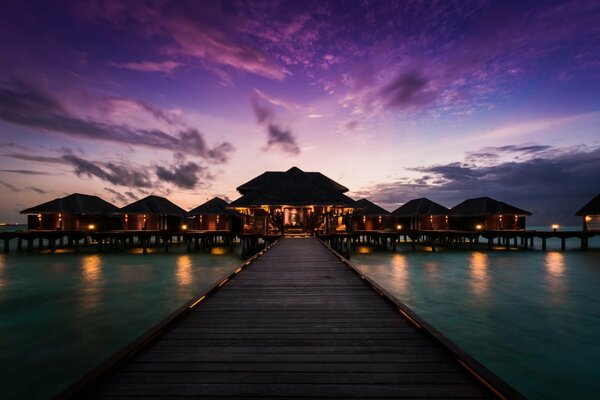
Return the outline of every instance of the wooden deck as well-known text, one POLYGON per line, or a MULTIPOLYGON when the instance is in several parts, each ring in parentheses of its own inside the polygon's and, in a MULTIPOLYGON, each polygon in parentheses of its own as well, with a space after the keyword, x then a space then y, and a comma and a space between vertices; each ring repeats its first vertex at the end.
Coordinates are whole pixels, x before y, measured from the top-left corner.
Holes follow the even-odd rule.
MULTIPOLYGON (((63 397, 87 398, 144 399, 182 397, 205 398, 493 398, 498 396, 471 374, 455 353, 415 322, 402 315, 397 306, 383 298, 316 238, 284 238, 220 289, 178 320, 133 356, 127 357, 82 390, 64 392, 63 397)), ((520 398, 519 394, 493 376, 495 388, 506 398, 520 398)))

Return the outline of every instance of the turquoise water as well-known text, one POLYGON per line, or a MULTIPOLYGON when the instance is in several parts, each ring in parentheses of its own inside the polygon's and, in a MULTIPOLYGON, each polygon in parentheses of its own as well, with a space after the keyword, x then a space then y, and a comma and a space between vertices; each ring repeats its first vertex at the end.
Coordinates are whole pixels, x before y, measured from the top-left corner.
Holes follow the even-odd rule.
MULTIPOLYGON (((415 311, 427 321, 515 388, 531 399, 596 399, 600 390, 600 289, 600 242, 597 237, 589 243, 595 250, 545 251, 441 251, 436 253, 421 251, 411 252, 406 247, 395 251, 374 251, 368 248, 358 248, 351 261, 366 275, 373 279, 415 311)), ((566 249, 577 249, 579 241, 569 240, 566 249)), ((549 247, 560 248, 560 241, 549 242, 549 247)))
POLYGON ((0 254, 0 391, 2 399, 46 399, 57 393, 102 361, 129 343, 180 306, 206 289, 221 277, 229 273, 242 262, 239 255, 217 247, 214 254, 204 252, 185 254, 180 247, 169 254, 159 253, 145 255, 122 253, 100 254, 0 254))

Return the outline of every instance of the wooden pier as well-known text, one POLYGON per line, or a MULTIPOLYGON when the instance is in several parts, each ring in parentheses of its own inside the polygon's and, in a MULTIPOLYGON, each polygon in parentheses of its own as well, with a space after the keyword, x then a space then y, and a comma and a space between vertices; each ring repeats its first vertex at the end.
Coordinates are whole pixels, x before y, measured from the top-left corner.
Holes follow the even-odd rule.
POLYGON ((184 398, 471 398, 523 398, 519 394, 459 349, 405 306, 386 294, 384 290, 360 275, 346 260, 315 238, 284 238, 266 251, 262 251, 208 291, 190 302, 150 331, 61 394, 57 398, 125 399, 184 398))

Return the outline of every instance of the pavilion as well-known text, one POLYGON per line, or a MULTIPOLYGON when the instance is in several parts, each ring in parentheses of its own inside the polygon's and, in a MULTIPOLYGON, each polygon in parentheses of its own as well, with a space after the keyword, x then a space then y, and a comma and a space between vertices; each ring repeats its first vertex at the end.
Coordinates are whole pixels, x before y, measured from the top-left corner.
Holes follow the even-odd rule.
POLYGON ((163 197, 151 195, 121 208, 120 212, 123 216, 122 224, 125 230, 140 231, 144 230, 153 231, 163 231, 176 232, 187 229, 184 219, 186 214, 185 210, 163 197))
POLYGON ((300 234, 305 235, 327 233, 347 233, 350 222, 350 217, 355 208, 355 201, 344 194, 349 189, 318 172, 305 172, 296 167, 283 172, 268 171, 245 183, 236 189, 243 195, 228 205, 242 215, 243 225, 243 233, 257 233, 271 235, 289 235, 300 234))
POLYGON ((210 200, 193 209, 186 214, 193 218, 190 229, 202 231, 230 231, 235 230, 237 213, 229 208, 229 204, 224 200, 218 197, 215 197, 210 200))
POLYGON ((392 215, 397 218, 397 230, 445 230, 449 229, 449 221, 448 219, 449 209, 437 203, 426 198, 417 198, 409 201, 392 212, 392 215))
POLYGON ((474 231, 481 230, 493 231, 502 230, 524 230, 526 227, 526 216, 533 215, 529 212, 524 210, 500 201, 487 197, 479 197, 466 200, 452 208, 449 213, 450 217, 450 228, 456 230, 474 231))
POLYGON ((600 231, 600 194, 599 194, 591 200, 578 211, 575 215, 583 217, 583 231, 600 231))
POLYGON ((355 202, 356 210, 352 217, 352 228, 353 232, 366 231, 380 231, 393 229, 391 218, 391 213, 383 208, 367 199, 363 198, 355 202))

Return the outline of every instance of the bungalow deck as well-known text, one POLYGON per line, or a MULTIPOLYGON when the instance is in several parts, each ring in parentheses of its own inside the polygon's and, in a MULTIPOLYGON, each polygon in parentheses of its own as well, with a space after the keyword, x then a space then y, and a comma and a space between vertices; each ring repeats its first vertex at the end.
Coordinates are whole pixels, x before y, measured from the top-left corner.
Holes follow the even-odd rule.
POLYGON ((285 238, 256 256, 196 300, 191 301, 152 330, 61 394, 57 398, 123 399, 136 398, 286 398, 522 398, 522 396, 454 345, 410 310, 360 274, 349 262, 314 238, 285 238))

